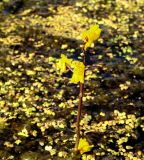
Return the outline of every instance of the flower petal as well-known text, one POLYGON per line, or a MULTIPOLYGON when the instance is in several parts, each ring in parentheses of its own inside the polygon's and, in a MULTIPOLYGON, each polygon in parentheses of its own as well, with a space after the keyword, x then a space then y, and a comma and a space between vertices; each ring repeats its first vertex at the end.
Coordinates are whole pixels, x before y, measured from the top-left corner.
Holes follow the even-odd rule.
POLYGON ((82 139, 84 138, 80 138, 79 145, 78 144, 78 149, 80 152, 82 154, 86 152, 90 151, 93 146, 94 145, 89 145, 88 140, 87 142, 86 138, 82 139))
POLYGON ((63 54, 61 54, 61 58, 57 64, 56 67, 57 65, 57 70, 60 70, 60 73, 64 73, 68 71, 67 68, 67 66, 71 66, 72 60, 67 58, 68 57, 63 54))
POLYGON ((89 30, 86 31, 82 33, 81 37, 84 42, 85 42, 84 49, 85 50, 89 47, 90 47, 92 43, 100 37, 101 31, 101 30, 98 25, 94 24, 96 25, 92 25, 89 30))
POLYGON ((84 83, 84 73, 85 65, 81 62, 77 61, 73 61, 72 65, 74 69, 73 72, 72 79, 71 77, 70 83, 75 83, 75 84, 79 82, 84 83))

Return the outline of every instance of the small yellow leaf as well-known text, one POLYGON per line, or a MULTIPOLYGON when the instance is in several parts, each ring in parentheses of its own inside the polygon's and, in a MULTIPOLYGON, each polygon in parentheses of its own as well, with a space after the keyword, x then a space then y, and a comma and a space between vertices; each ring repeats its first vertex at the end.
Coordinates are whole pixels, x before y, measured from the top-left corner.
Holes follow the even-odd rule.
POLYGON ((109 19, 102 18, 104 19, 102 20, 106 23, 105 24, 115 29, 117 29, 117 25, 114 23, 112 23, 114 22, 109 19))
POLYGON ((62 44, 61 49, 65 49, 69 47, 68 46, 67 44, 62 44))
POLYGON ((113 54, 111 53, 106 53, 106 54, 111 60, 113 58, 113 54))
POLYGON ((15 142, 18 146, 22 141, 18 139, 18 140, 15 141, 15 142))
POLYGON ((29 76, 32 76, 36 74, 36 72, 32 70, 26 70, 26 74, 29 76))

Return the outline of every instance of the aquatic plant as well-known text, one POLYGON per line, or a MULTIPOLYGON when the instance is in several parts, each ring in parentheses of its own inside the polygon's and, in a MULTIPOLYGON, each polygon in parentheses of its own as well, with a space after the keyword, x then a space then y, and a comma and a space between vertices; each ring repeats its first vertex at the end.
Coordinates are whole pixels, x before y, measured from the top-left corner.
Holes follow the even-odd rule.
MULTIPOLYGON (((84 85, 85 74, 86 58, 86 54, 87 48, 91 46, 92 43, 100 37, 101 31, 101 30, 98 25, 95 24, 90 27, 90 29, 82 33, 81 37, 84 42, 83 48, 82 61, 83 62, 72 60, 73 59, 69 59, 63 54, 61 54, 61 58, 57 64, 57 68, 60 72, 61 73, 65 73, 70 70, 71 71, 73 72, 72 79, 71 77, 70 83, 74 83, 75 84, 79 83, 80 88, 79 92, 79 96, 78 111, 77 116, 76 133, 77 137, 76 138, 75 151, 80 150, 80 152, 81 154, 86 151, 86 148, 88 152, 89 151, 91 147, 87 147, 84 149, 85 151, 82 151, 79 146, 81 146, 83 139, 80 139, 80 127, 81 112, 83 103, 84 85), (80 143, 79 141, 80 140, 80 143)), ((89 144, 87 143, 85 139, 85 143, 89 144)))

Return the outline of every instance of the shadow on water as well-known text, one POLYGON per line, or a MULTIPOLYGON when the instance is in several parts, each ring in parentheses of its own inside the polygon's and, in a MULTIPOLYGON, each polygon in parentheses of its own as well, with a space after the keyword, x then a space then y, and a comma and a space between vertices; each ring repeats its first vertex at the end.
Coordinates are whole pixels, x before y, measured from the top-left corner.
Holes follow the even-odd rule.
POLYGON ((4 10, 1 12, 6 15, 9 14, 14 14, 18 12, 22 7, 23 9, 24 4, 23 0, 15 0, 17 1, 7 2, 9 3, 4 3, 4 10))
POLYGON ((75 0, 45 0, 41 1, 37 0, 29 0, 31 1, 23 0, 13 0, 6 2, 2 1, 3 5, 3 9, 2 13, 6 15, 11 14, 15 14, 19 12, 19 11, 24 9, 29 8, 33 9, 33 12, 38 12, 39 15, 44 16, 50 15, 54 15, 54 13, 49 10, 49 6, 53 6, 56 12, 57 8, 57 7, 62 6, 71 6, 75 4, 75 0))

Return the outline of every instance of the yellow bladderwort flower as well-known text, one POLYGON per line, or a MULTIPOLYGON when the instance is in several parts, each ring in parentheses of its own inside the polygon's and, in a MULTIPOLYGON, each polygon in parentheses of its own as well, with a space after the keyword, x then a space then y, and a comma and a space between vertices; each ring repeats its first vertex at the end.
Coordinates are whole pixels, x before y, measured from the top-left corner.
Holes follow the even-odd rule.
POLYGON ((100 37, 101 31, 101 30, 98 25, 94 24, 96 25, 92 25, 89 30, 86 31, 82 33, 81 37, 84 42, 85 42, 84 49, 85 50, 89 47, 90 47, 92 43, 100 37))
POLYGON ((73 74, 71 79, 70 82, 71 83, 75 83, 75 84, 79 82, 84 83, 84 75, 85 65, 81 62, 77 61, 73 61, 72 64, 73 69, 74 67, 73 72, 73 74))
POLYGON ((84 138, 85 139, 81 138, 80 138, 79 142, 78 149, 80 152, 80 154, 82 154, 86 152, 90 151, 93 146, 94 145, 89 145, 88 141, 84 138))
POLYGON ((68 59, 67 56, 66 56, 63 54, 61 54, 61 58, 57 64, 57 69, 60 70, 60 73, 64 73, 68 71, 68 66, 71 66, 72 60, 73 59, 68 59))

